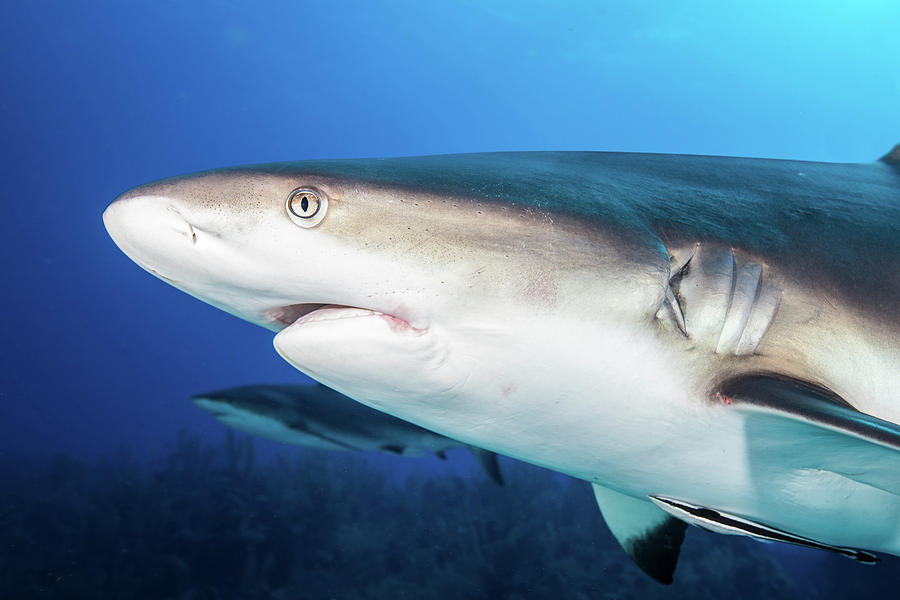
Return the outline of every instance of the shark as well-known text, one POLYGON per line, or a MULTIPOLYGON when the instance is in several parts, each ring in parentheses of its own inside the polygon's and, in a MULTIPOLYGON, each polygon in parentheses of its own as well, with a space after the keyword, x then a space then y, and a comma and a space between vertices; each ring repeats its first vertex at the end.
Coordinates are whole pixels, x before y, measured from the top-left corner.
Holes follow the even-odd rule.
POLYGON ((272 331, 277 352, 301 372, 366 405, 458 440, 588 481, 609 529, 636 564, 658 582, 671 583, 688 524, 719 533, 820 548, 871 565, 879 553, 900 554, 900 146, 874 163, 852 164, 706 156, 597 152, 520 152, 287 162, 218 169, 149 183, 123 193, 104 210, 105 227, 119 248, 147 272, 205 302, 272 331))
MULTIPOLYGON (((447 458, 446 451, 466 445, 359 403, 321 384, 262 384, 239 386, 196 395, 191 398, 194 404, 210 413, 218 420, 226 425, 253 435, 284 443, 328 450, 374 452, 398 456, 422 456, 430 452, 443 460, 447 458)), ((499 485, 504 485, 496 454, 476 447, 467 446, 488 476, 499 485)))

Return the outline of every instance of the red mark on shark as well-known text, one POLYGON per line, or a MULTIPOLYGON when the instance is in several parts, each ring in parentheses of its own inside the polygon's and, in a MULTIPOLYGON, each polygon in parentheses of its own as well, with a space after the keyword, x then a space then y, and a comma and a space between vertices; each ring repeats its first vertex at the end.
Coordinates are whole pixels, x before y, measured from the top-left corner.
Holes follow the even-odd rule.
POLYGON ((382 313, 380 315, 388 324, 393 331, 399 333, 411 333, 415 334, 424 332, 424 331, 413 326, 408 322, 402 319, 392 315, 382 313))

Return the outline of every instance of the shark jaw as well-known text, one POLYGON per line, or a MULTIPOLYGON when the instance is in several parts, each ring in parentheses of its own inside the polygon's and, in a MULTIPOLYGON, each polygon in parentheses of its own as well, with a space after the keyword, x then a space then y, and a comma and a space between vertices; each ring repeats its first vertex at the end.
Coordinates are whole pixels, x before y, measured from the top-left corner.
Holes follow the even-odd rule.
POLYGON ((447 386, 436 381, 448 375, 446 337, 439 334, 440 328, 418 328, 396 316, 369 309, 329 305, 305 314, 276 335, 274 341, 275 349, 285 360, 313 378, 339 390, 349 390, 357 398, 367 398, 367 404, 393 414, 397 413, 396 403, 402 397, 405 403, 415 403, 418 397, 415 390, 443 388, 447 386))
MULTIPOLYGON (((215 306, 274 331, 276 351, 297 368, 350 397, 453 438, 573 475, 612 491, 597 496, 616 508, 638 501, 635 513, 667 517, 648 497, 670 498, 821 543, 900 553, 900 491, 891 475, 898 468, 895 394, 900 343, 895 294, 865 288, 869 281, 856 270, 847 289, 832 289, 848 271, 826 272, 822 258, 837 239, 860 266, 869 237, 891 242, 881 221, 823 223, 815 236, 793 229, 804 206, 779 208, 794 201, 788 190, 774 207, 756 180, 794 186, 795 166, 691 157, 622 157, 560 154, 495 155, 263 166, 210 172, 136 188, 110 206, 104 217, 112 238, 138 264, 171 284, 215 306), (300 190, 328 198, 327 215, 310 228, 290 217, 284 203, 300 190), (847 237, 859 225, 861 245, 847 237), (836 360, 834 348, 853 348, 836 360)), ((829 185, 843 174, 807 164, 798 185, 829 185)), ((879 194, 893 182, 885 168, 851 172, 879 194)), ((648 523, 615 519, 615 508, 603 511, 627 540, 648 523)), ((800 186, 797 197, 805 202, 811 191, 800 186)), ((661 532, 673 530, 648 516, 661 532)))
POLYGON ((311 323, 354 318, 381 317, 394 332, 412 335, 422 335, 428 330, 415 327, 403 318, 375 310, 348 306, 316 304, 295 304, 290 306, 280 307, 266 311, 266 315, 270 318, 273 323, 280 323, 286 327, 302 323, 311 323))

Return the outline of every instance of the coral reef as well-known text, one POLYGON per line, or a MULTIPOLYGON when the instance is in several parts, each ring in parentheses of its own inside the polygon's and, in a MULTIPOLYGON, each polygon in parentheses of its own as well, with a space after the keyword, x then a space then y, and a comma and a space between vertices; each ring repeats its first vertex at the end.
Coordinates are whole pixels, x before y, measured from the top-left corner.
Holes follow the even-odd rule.
POLYGON ((11 599, 52 598, 214 600, 224 599, 481 598, 520 600, 536 598, 809 598, 871 593, 883 585, 895 591, 900 580, 896 560, 878 569, 867 569, 835 556, 781 560, 760 543, 690 531, 673 587, 662 587, 632 565, 605 528, 587 484, 513 461, 505 461, 506 488, 496 487, 480 476, 402 477, 392 468, 373 468, 362 456, 301 450, 263 462, 255 460, 252 440, 229 432, 223 442, 215 446, 183 433, 172 452, 161 461, 139 461, 125 451, 93 465, 64 456, 42 461, 0 461, 0 590, 11 599))

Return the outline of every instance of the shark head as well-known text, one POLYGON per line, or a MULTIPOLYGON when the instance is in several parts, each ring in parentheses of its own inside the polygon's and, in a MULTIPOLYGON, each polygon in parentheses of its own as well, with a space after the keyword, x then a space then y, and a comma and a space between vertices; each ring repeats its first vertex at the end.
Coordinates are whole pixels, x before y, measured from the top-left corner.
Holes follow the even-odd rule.
POLYGON ((321 446, 318 439, 306 433, 296 426, 295 410, 277 395, 253 393, 249 388, 232 388, 227 390, 222 390, 193 396, 191 400, 198 407, 210 413, 220 422, 243 432, 284 443, 321 446))
MULTIPOLYGON (((652 330, 667 287, 669 259, 661 243, 650 245, 622 227, 594 225, 560 210, 544 209, 555 202, 540 186, 520 190, 533 202, 506 203, 488 193, 475 195, 465 186, 447 190, 466 176, 464 160, 451 169, 428 160, 410 163, 400 181, 385 182, 366 174, 391 167, 378 161, 280 164, 209 172, 145 185, 121 195, 104 213, 104 223, 115 242, 138 264, 161 279, 214 306, 279 333, 275 347, 298 368, 322 382, 400 416, 409 416, 402 406, 412 403, 415 414, 426 404, 443 413, 464 398, 467 385, 480 385, 499 358, 530 370, 533 381, 554 381, 561 375, 556 357, 576 334, 609 339, 607 360, 640 360, 636 352, 628 353, 635 322, 652 330), (523 334, 536 340, 560 340, 510 351, 523 334), (596 327, 584 329, 585 315, 596 327)), ((491 384, 498 397, 512 404, 522 383, 516 376, 491 384)), ((583 355, 576 360, 593 365, 599 357, 583 355)), ((609 366, 610 378, 622 368, 609 366)))
POLYGON ((458 440, 573 475, 603 487, 596 494, 610 526, 638 563, 660 580, 668 579, 675 562, 658 569, 637 555, 647 536, 660 535, 677 556, 678 532, 666 518, 764 539, 810 540, 900 553, 900 460, 900 373, 900 302, 898 174, 893 164, 836 165, 724 158, 590 153, 513 153, 368 160, 283 163, 212 171, 144 185, 120 196, 103 214, 108 232, 127 255, 159 278, 214 306, 276 332, 275 349, 298 369, 355 400, 458 440))

